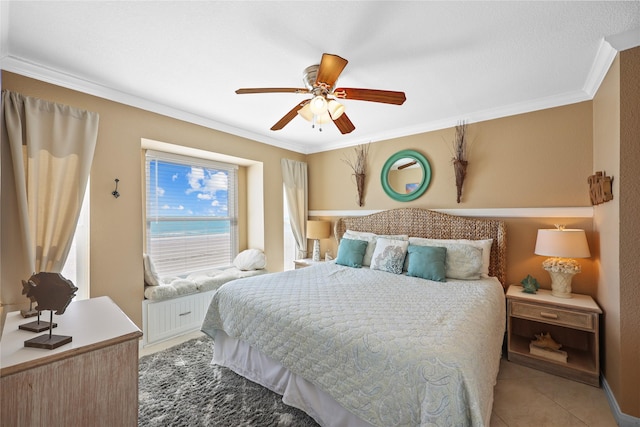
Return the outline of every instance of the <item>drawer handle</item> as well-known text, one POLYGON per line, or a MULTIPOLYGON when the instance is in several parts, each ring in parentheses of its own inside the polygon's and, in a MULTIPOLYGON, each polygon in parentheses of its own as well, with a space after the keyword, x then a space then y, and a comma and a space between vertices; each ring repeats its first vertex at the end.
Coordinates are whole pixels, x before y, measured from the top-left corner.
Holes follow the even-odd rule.
POLYGON ((540 312, 540 316, 544 318, 553 319, 558 319, 558 315, 553 313, 545 312, 540 312))
POLYGON ((191 311, 190 311, 183 313, 179 314, 179 316, 183 316, 191 314, 191 311))

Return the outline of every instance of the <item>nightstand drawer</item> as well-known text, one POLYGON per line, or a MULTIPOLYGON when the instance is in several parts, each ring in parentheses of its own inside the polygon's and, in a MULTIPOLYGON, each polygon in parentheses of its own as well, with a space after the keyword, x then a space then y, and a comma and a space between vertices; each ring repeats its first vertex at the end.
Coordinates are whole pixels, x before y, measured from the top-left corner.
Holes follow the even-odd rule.
POLYGON ((594 323, 594 316, 589 313, 584 313, 573 311, 569 311, 551 307, 524 303, 515 301, 511 301, 511 315, 517 317, 540 321, 546 323, 550 323, 565 326, 574 327, 587 330, 593 330, 595 326, 594 323))

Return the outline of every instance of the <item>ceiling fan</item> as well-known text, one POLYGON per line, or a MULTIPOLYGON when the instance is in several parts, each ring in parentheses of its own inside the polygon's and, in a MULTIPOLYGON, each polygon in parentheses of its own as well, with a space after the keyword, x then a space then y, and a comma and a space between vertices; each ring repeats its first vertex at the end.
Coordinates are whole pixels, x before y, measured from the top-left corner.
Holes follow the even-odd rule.
MULTIPOLYGON (((313 97, 300 102, 271 127, 272 131, 280 130, 298 115, 311 122, 313 127, 332 121, 343 135, 351 132, 356 128, 344 112, 345 108, 336 99, 357 100, 391 104, 402 105, 406 99, 404 92, 369 89, 347 88, 335 88, 336 81, 347 64, 347 60, 336 55, 324 53, 319 65, 313 65, 306 68, 303 74, 303 80, 306 88, 243 88, 236 90, 237 94, 274 93, 286 93, 309 94, 313 97)), ((318 130, 322 130, 321 125, 318 130)))

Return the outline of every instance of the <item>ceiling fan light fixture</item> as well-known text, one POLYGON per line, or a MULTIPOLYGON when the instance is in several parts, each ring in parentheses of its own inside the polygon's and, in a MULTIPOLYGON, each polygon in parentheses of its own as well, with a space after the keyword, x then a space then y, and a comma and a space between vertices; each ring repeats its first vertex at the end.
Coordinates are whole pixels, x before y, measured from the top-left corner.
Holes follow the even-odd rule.
POLYGON ((325 111, 325 112, 321 114, 316 116, 316 123, 319 124, 323 124, 331 122, 332 120, 330 116, 328 111, 325 111))
POLYGON ((312 111, 309 103, 305 104, 300 110, 297 111, 298 116, 299 115, 306 120, 310 122, 313 120, 314 115, 312 111))
POLYGON ((341 104, 335 100, 331 99, 328 103, 328 111, 332 119, 335 120, 337 119, 344 113, 345 109, 344 105, 341 104))
POLYGON ((324 96, 320 95, 318 95, 313 98, 310 103, 310 109, 312 113, 318 116, 322 115, 323 113, 327 112, 327 108, 328 104, 327 101, 324 96))

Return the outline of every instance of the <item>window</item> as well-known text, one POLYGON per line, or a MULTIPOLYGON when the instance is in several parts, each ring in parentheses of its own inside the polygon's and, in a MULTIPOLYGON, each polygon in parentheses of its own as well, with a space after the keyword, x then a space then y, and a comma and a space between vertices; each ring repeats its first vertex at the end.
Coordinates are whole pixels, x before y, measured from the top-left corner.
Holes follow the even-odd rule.
POLYGON ((284 221, 283 225, 284 235, 283 241, 284 243, 283 261, 284 259, 284 271, 294 269, 294 261, 296 258, 296 242, 291 228, 287 198, 283 191, 283 215, 284 221))
POLYGON ((157 271, 160 276, 180 276, 200 270, 230 266, 238 248, 237 217, 237 166, 219 162, 147 150, 146 155, 146 251, 154 262, 157 271))
POLYGON ((78 289, 73 300, 81 300, 90 298, 89 279, 89 208, 90 180, 88 180, 86 189, 71 248, 64 266, 61 272, 62 276, 70 280, 78 289))

